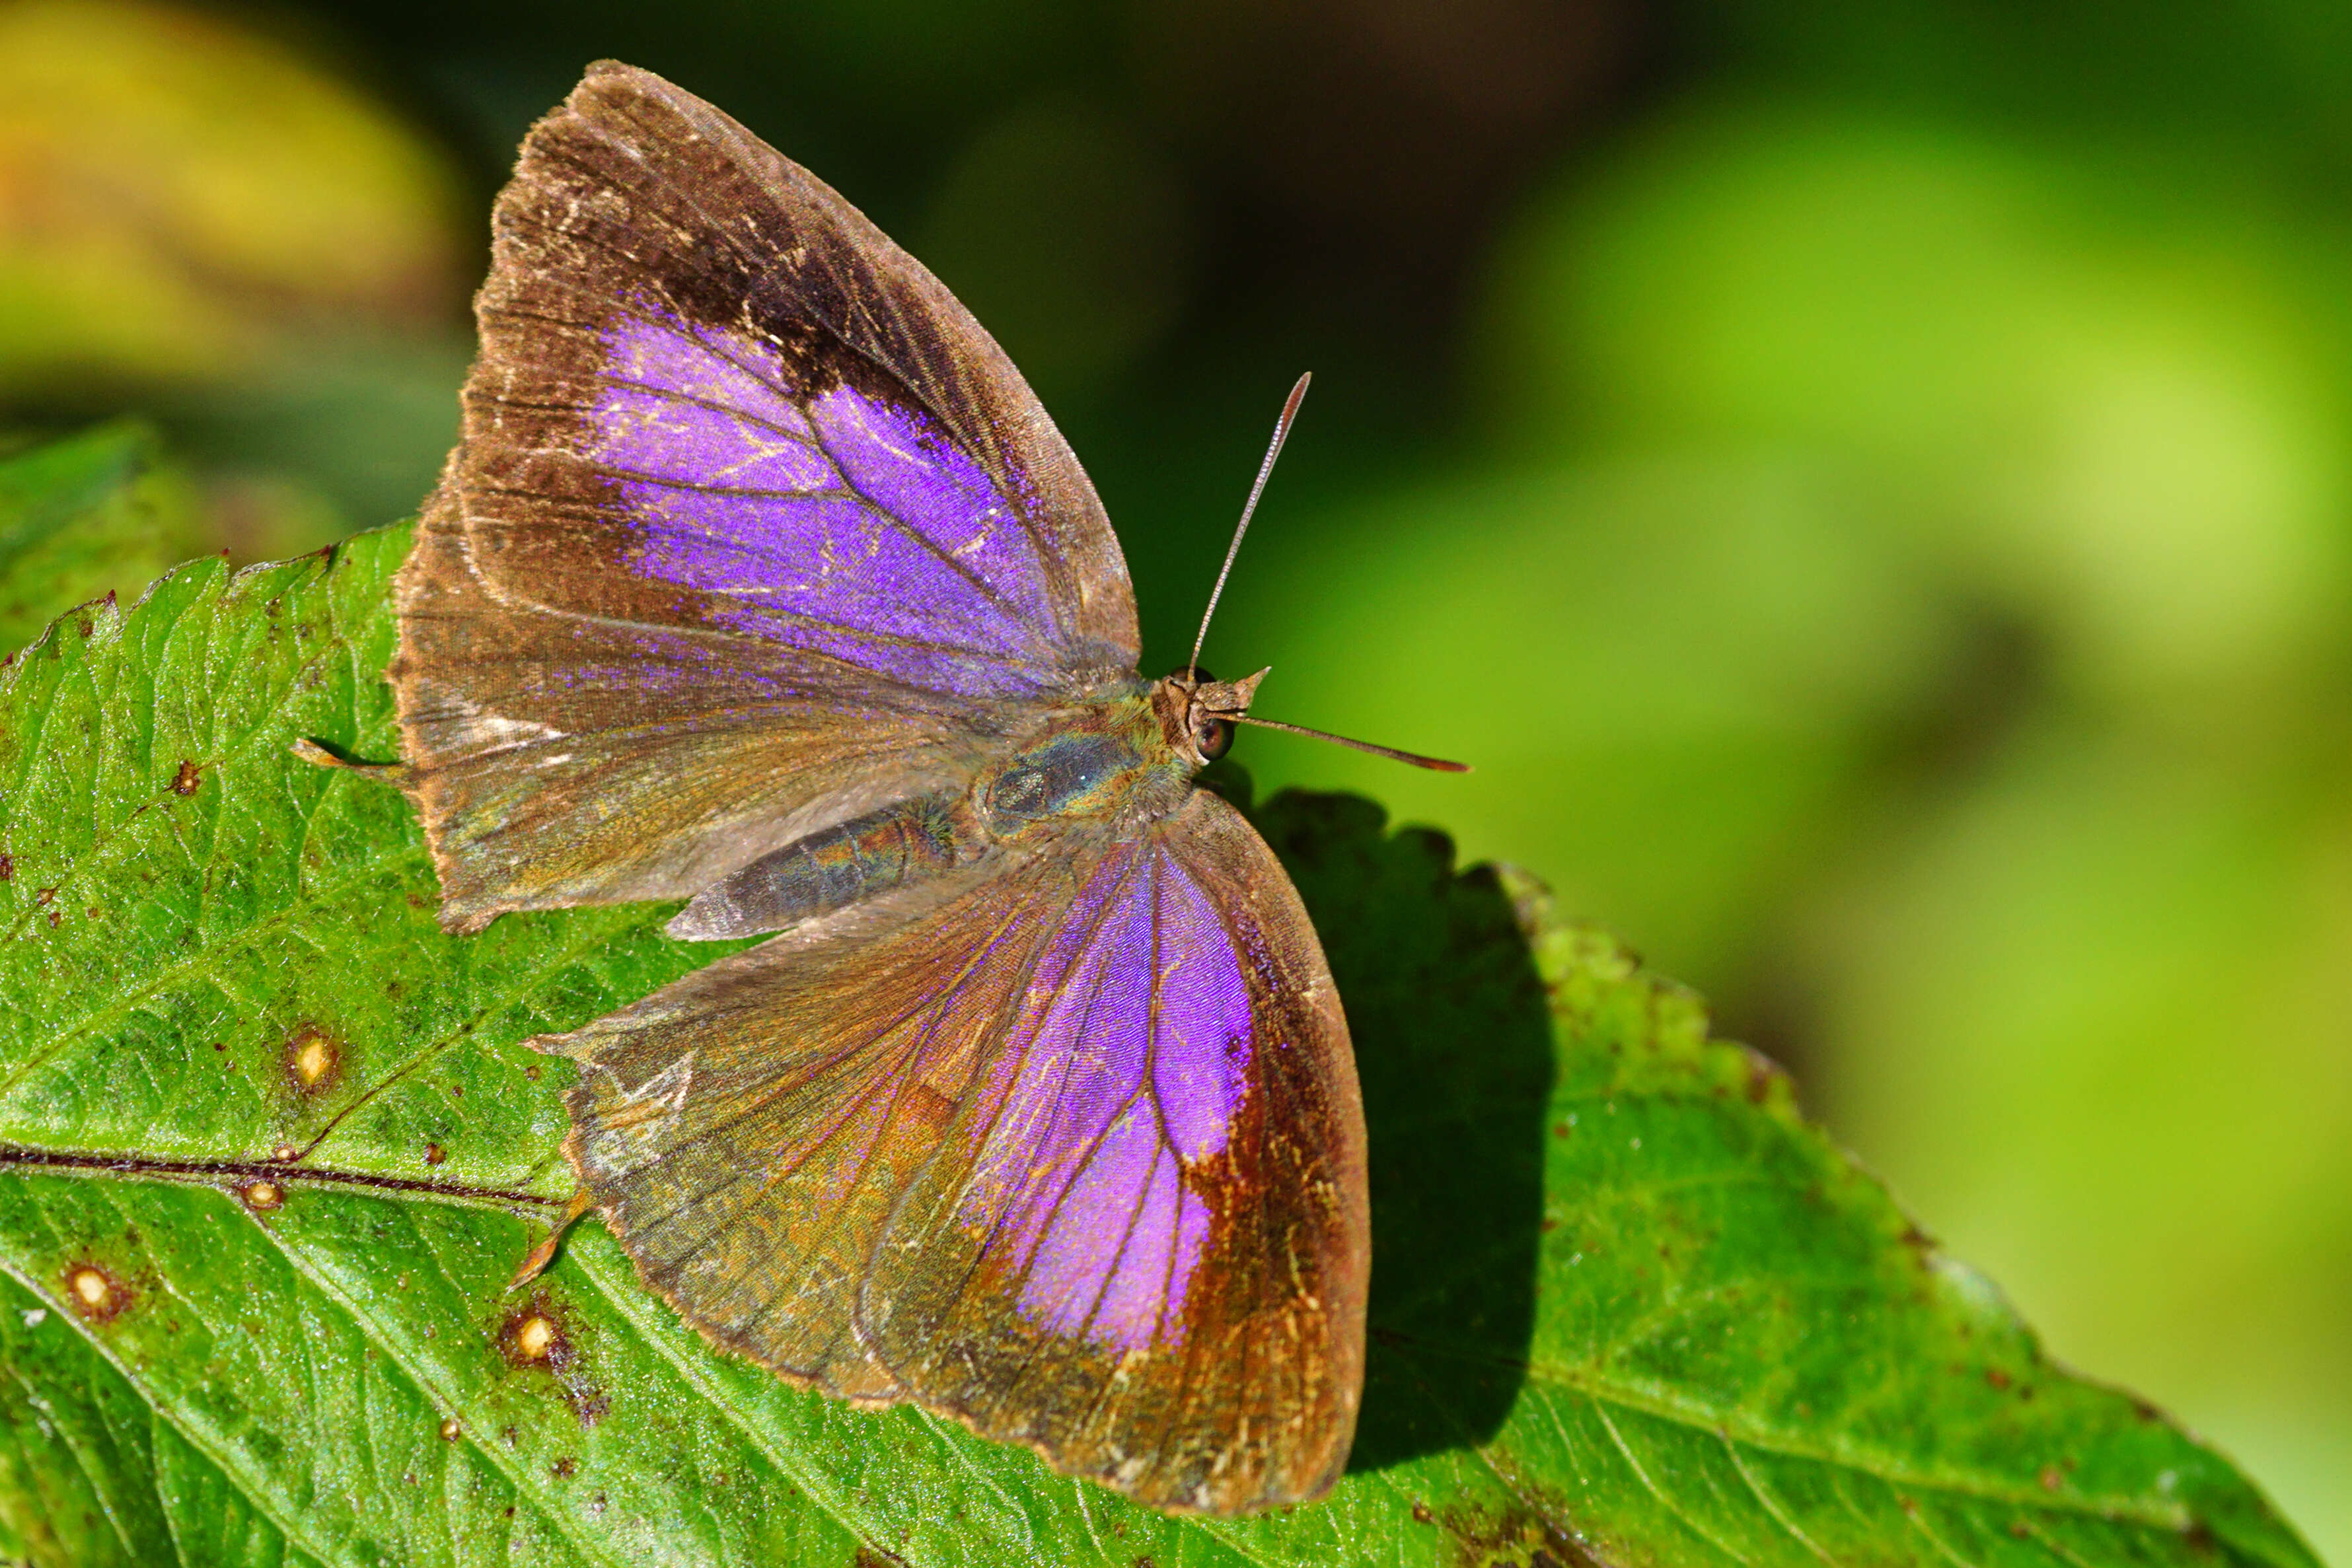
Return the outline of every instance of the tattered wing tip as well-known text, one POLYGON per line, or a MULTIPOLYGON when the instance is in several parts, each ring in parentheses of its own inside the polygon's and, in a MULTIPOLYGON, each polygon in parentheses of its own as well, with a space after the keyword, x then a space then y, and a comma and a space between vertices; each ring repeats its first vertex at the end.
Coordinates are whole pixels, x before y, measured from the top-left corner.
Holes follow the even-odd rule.
POLYGON ((570 1033, 554 1033, 531 1036, 521 1042, 525 1048, 540 1054, 563 1057, 574 1060, 584 1060, 574 1045, 576 1031, 570 1033))
POLYGON ((502 911, 495 908, 487 909, 453 900, 445 895, 438 915, 438 923, 446 933, 455 936, 468 936, 479 933, 494 921, 502 911))

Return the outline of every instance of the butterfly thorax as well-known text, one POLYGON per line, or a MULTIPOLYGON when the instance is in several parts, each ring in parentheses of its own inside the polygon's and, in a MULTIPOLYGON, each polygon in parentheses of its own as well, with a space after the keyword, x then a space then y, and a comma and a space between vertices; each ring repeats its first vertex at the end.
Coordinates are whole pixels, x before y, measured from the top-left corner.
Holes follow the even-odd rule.
POLYGON ((1163 815, 1180 803, 1191 769, 1165 741, 1161 724, 1148 696, 1131 695, 1094 702, 1055 714, 1040 737, 975 779, 969 794, 975 827, 993 843, 1012 844, 1085 828, 1116 831, 1163 815))
POLYGON ((1107 696, 1055 712, 1031 743, 977 777, 968 796, 974 825, 993 842, 1016 843, 1045 834, 1058 836, 1091 830, 1126 837, 1181 807, 1199 768, 1223 754, 1230 741, 1232 718, 1246 711, 1263 671, 1239 683, 1219 683, 1195 671, 1181 671, 1136 693, 1107 696))

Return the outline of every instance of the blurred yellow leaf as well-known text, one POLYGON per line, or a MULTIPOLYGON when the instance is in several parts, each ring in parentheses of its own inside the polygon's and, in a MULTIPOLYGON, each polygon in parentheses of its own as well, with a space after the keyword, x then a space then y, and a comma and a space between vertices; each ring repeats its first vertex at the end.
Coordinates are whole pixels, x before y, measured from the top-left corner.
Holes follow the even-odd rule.
POLYGON ((26 0, 0 8, 0 398, 81 387, 202 382, 248 369, 289 332, 322 324, 373 329, 446 327, 462 296, 457 185, 440 158, 389 113, 278 41, 184 9, 118 0, 26 0))

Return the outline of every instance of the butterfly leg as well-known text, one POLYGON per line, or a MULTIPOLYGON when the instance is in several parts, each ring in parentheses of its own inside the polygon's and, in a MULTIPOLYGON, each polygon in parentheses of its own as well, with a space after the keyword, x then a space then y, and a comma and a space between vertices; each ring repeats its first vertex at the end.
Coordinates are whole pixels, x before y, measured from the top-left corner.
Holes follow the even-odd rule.
POLYGON ((290 753, 299 759, 315 766, 346 771, 404 788, 410 783, 411 769, 404 763, 366 763, 341 756, 317 741, 305 737, 298 737, 289 746, 290 753))

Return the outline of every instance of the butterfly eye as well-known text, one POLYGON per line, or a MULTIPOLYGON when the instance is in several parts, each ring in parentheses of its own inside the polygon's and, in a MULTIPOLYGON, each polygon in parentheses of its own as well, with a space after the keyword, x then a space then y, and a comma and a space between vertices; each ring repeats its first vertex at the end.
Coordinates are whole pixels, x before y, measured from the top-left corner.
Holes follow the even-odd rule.
POLYGON ((1227 720, 1211 714, 1202 713, 1194 720, 1194 737, 1196 748, 1204 761, 1213 761, 1223 757, 1229 749, 1233 739, 1234 727, 1227 720))

